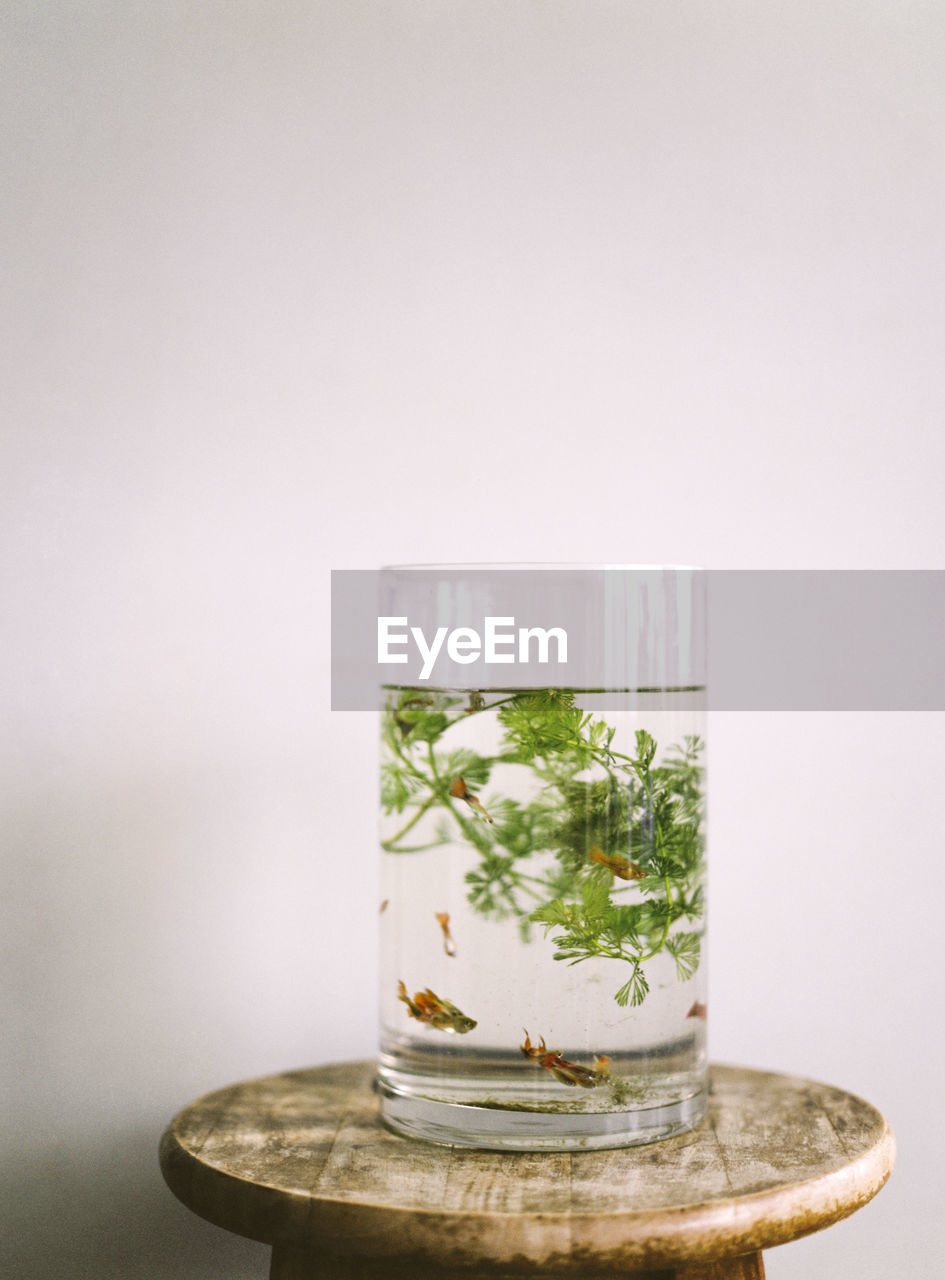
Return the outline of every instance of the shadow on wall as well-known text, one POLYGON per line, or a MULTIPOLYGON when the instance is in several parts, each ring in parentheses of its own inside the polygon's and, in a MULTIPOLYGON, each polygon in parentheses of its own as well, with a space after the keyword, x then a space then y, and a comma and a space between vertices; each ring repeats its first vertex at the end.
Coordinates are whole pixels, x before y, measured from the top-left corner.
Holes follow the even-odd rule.
POLYGON ((50 1146, 44 1151, 5 1161, 4 1184, 0 1192, 0 1274, 23 1280, 239 1280, 266 1280, 270 1253, 268 1246, 237 1237, 198 1218, 176 1200, 163 1182, 158 1165, 158 1130, 132 1130, 97 1146, 85 1142, 50 1146))

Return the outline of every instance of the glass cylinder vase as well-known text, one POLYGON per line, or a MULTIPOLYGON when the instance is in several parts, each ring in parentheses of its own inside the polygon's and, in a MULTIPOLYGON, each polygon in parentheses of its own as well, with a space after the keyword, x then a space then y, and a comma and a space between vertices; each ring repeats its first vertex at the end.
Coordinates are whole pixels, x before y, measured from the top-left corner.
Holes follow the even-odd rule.
POLYGON ((606 1148, 648 1142, 688 1130, 700 1121, 706 1106, 705 857, 705 579, 698 569, 626 566, 432 566, 382 571, 378 659, 382 659, 380 837, 382 863, 379 1088, 383 1121, 401 1133, 440 1142, 493 1149, 551 1150, 606 1148))

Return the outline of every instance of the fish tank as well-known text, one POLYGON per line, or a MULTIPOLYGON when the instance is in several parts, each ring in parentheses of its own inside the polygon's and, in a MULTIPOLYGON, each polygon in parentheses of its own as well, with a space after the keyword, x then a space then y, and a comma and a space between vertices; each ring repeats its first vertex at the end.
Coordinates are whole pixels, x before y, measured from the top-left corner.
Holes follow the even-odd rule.
POLYGON ((688 1130, 702 1120, 707 1100, 705 922, 705 657, 703 579, 696 569, 621 567, 422 568, 384 571, 382 609, 402 627, 390 652, 409 648, 412 618, 422 616, 415 667, 382 686, 380 725, 380 1040, 377 1082, 383 1122, 400 1133, 437 1142, 501 1150, 595 1149, 650 1142, 688 1130), (515 618, 540 619, 526 642, 545 643, 547 662, 506 663, 516 646, 515 618), (491 663, 471 659, 470 617, 495 621, 491 663), (440 672, 430 660, 433 636, 465 632, 440 672), (552 654, 555 631, 568 638, 569 655, 552 654))

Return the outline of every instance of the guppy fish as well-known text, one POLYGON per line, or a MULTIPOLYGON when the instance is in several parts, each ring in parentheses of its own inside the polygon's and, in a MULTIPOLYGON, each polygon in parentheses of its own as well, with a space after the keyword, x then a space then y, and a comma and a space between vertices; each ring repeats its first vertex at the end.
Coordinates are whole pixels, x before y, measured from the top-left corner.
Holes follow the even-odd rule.
POLYGON ((695 1001, 689 1010, 686 1016, 688 1018, 697 1018, 706 1019, 707 1015, 707 1007, 703 1002, 695 1001))
POLYGON ((599 847, 593 846, 589 852, 588 857, 590 861, 606 867, 616 876, 625 880, 637 880, 643 878, 645 873, 639 865, 620 855, 605 855, 599 847))
POLYGON ((398 998, 406 1004, 410 1016, 437 1029, 462 1034, 470 1032, 478 1023, 464 1014, 453 1004, 440 998, 429 988, 415 994, 412 1000, 408 995, 404 981, 398 981, 398 998))
POLYGON ((458 776, 452 783, 449 792, 450 796, 463 800, 486 822, 493 824, 494 820, 488 813, 477 797, 469 791, 462 777, 458 776))
POLYGON ((453 957, 457 956, 457 949, 449 927, 450 917, 448 913, 442 913, 436 912, 435 917, 441 928, 443 936, 444 950, 448 956, 453 957))
POLYGON ((525 1030, 525 1041, 520 1047, 521 1052, 528 1058, 538 1060, 540 1065, 551 1072, 557 1080, 568 1086, 595 1087, 610 1077, 608 1056, 595 1057, 593 1070, 569 1061, 559 1054, 548 1051, 543 1036, 536 1047, 531 1044, 527 1030, 525 1030))

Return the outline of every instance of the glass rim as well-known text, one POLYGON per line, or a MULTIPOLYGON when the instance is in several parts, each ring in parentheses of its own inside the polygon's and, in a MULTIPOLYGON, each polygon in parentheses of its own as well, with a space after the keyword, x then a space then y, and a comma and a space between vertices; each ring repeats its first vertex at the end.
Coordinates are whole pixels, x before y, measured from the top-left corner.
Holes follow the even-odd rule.
POLYGON ((570 571, 677 572, 705 572, 705 566, 695 564, 615 562, 446 562, 438 563, 385 564, 380 567, 381 573, 404 572, 465 571, 469 572, 514 571, 520 572, 543 571, 570 571))

